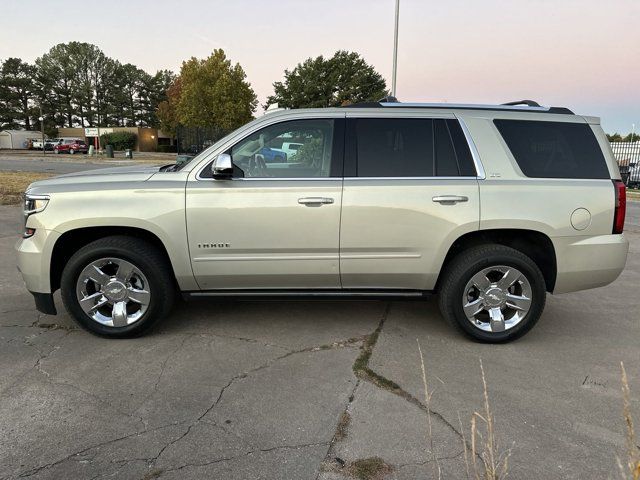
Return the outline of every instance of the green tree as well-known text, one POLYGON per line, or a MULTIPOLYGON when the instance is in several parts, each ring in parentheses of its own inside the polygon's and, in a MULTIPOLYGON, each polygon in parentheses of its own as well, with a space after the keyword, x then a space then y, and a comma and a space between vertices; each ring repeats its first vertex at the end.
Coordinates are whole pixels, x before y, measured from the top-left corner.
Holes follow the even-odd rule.
POLYGON ((630 133, 629 134, 625 136, 622 140, 622 141, 627 142, 637 142, 639 139, 640 141, 640 134, 630 133))
POLYGON ((617 133, 612 134, 608 134, 606 135, 609 142, 618 142, 622 141, 622 138, 620 134, 616 132, 617 133))
POLYGON ((161 103, 167 100, 167 92, 177 77, 174 73, 168 70, 158 70, 154 76, 145 74, 142 82, 141 89, 139 94, 140 124, 144 126, 159 126, 159 119, 156 114, 158 108, 161 103))
POLYGON ((43 100, 43 109, 46 104, 46 111, 53 119, 56 125, 74 127, 77 110, 75 103, 77 83, 74 63, 69 61, 71 54, 70 44, 58 44, 50 49, 46 54, 36 60, 37 71, 37 78, 40 89, 40 94, 43 100))
POLYGON ((180 75, 181 91, 176 107, 176 114, 178 122, 187 126, 215 126, 225 131, 230 131, 244 124, 252 118, 252 114, 257 104, 257 99, 255 93, 246 79, 246 74, 239 64, 232 65, 222 49, 217 49, 207 58, 201 60, 193 57, 187 61, 183 62, 180 75))
POLYGON ((0 90, 3 100, 3 116, 9 125, 15 127, 20 126, 28 130, 32 128, 32 118, 37 116, 34 111, 35 102, 37 98, 37 85, 35 81, 36 68, 18 58, 10 58, 3 62, 0 71, 0 90))
POLYGON ((156 115, 157 116, 160 128, 166 133, 173 135, 175 135, 179 124, 177 113, 177 106, 180 100, 182 89, 182 84, 181 77, 176 77, 172 83, 166 91, 166 99, 158 104, 156 115))
POLYGON ((311 108, 340 106, 344 104, 368 101, 377 101, 387 95, 386 83, 383 77, 356 52, 337 51, 332 58, 326 59, 322 56, 307 59, 302 63, 298 64, 292 71, 284 70, 285 81, 273 83, 274 95, 268 96, 265 108, 273 104, 287 108, 311 108))

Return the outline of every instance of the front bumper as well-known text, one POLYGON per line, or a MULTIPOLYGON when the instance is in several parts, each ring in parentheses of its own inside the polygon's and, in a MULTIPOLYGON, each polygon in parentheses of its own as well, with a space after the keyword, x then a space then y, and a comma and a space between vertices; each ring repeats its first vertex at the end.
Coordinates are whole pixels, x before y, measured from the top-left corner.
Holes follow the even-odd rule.
POLYGON ((556 237, 552 238, 556 253, 557 263, 557 277, 553 293, 566 293, 604 286, 616 280, 625 267, 629 247, 629 243, 624 234, 616 235, 612 234, 586 237, 556 237))
POLYGON ((26 288, 33 293, 37 293, 52 294, 50 279, 50 269, 53 247, 60 236, 60 234, 54 231, 41 228, 36 228, 35 234, 28 238, 22 238, 16 243, 15 248, 17 255, 17 265, 25 284, 26 288))

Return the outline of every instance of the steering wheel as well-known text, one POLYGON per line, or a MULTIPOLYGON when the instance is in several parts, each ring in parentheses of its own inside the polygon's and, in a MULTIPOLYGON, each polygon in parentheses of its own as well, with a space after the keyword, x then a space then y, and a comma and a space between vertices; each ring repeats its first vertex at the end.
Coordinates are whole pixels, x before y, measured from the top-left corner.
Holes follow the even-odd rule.
POLYGON ((266 163, 262 154, 254 154, 249 161, 248 165, 245 171, 245 175, 249 177, 269 177, 268 173, 266 163))

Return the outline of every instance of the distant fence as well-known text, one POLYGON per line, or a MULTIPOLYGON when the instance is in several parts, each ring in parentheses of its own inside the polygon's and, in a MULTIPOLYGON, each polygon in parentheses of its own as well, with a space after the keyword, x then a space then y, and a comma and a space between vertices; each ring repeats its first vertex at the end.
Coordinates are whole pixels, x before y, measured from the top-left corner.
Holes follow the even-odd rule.
POLYGON ((621 175, 623 180, 628 187, 640 187, 640 141, 634 142, 610 142, 611 148, 618 163, 621 175))
POLYGON ((176 146, 178 154, 189 154, 194 155, 199 153, 213 144, 225 135, 224 131, 216 127, 192 127, 178 126, 176 130, 176 146))

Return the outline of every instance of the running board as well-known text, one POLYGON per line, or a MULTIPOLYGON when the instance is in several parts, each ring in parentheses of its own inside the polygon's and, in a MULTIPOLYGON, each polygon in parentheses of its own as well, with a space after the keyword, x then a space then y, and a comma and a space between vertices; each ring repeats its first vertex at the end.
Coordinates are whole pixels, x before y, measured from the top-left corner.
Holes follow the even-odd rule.
POLYGON ((294 298, 303 299, 336 299, 340 298, 345 299, 362 298, 378 299, 383 298, 390 299, 422 299, 427 298, 433 292, 416 290, 373 289, 369 290, 364 289, 340 290, 312 290, 294 289, 292 290, 222 290, 194 291, 182 292, 182 296, 186 299, 200 297, 239 298, 271 299, 275 298, 290 299, 294 298))

